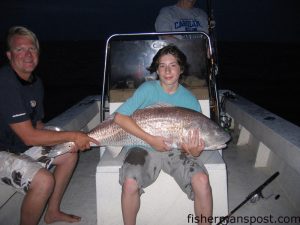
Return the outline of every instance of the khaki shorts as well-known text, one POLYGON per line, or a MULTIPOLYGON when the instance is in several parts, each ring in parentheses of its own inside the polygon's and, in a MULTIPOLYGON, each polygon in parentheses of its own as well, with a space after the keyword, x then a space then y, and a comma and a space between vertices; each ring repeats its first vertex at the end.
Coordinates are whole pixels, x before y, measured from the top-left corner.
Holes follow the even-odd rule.
POLYGON ((38 171, 42 168, 50 169, 54 158, 49 158, 42 149, 43 148, 32 148, 20 155, 15 154, 4 151, 0 151, 0 182, 11 186, 15 188, 19 192, 25 194, 28 190, 31 182, 38 171))
POLYGON ((160 152, 153 150, 148 150, 142 147, 134 147, 129 150, 125 158, 123 165, 120 169, 120 174, 119 181, 121 186, 126 178, 131 178, 136 180, 138 184, 140 190, 140 194, 144 193, 143 189, 152 184, 157 178, 161 170, 172 176, 180 187, 187 195, 189 199, 194 200, 194 194, 192 190, 191 181, 192 176, 197 173, 202 172, 208 174, 203 162, 201 161, 200 157, 196 158, 191 156, 188 156, 176 149, 166 152, 160 152))

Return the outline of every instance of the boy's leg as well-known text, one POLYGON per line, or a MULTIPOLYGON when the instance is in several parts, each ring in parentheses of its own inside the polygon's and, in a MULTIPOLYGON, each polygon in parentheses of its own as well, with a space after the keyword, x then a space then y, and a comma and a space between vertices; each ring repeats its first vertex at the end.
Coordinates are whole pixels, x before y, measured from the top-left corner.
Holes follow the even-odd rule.
POLYGON ((136 224, 136 219, 140 206, 140 196, 137 181, 131 178, 126 178, 123 184, 122 189, 121 202, 124 225, 132 225, 136 224))
MULTIPOLYGON (((180 187, 187 195, 189 199, 194 200, 194 204, 195 214, 201 219, 201 216, 207 218, 207 221, 212 215, 212 195, 206 168, 201 160, 184 154, 177 150, 173 150, 168 153, 164 153, 163 164, 163 170, 169 174, 173 177, 180 187)), ((199 220, 200 224, 211 224, 209 223, 201 223, 201 220, 199 220)))
POLYGON ((160 161, 157 157, 157 153, 153 151, 148 151, 139 147, 135 147, 130 149, 126 157, 123 165, 120 171, 120 183, 122 186, 122 192, 121 199, 123 219, 125 225, 132 225, 136 224, 136 218, 138 211, 140 207, 140 196, 143 192, 143 189, 153 183, 157 177, 160 171, 160 161))
POLYGON ((198 172, 192 176, 191 182, 193 191, 194 193, 194 207, 195 213, 199 218, 199 224, 206 225, 210 225, 209 220, 211 219, 212 213, 212 194, 211 187, 210 187, 208 175, 202 172, 198 172))

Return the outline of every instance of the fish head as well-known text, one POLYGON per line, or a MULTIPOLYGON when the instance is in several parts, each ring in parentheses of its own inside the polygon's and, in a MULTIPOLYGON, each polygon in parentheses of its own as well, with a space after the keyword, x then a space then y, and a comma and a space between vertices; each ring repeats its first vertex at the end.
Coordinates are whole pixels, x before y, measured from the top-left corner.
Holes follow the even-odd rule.
POLYGON ((227 142, 230 141, 231 137, 229 133, 222 128, 216 124, 213 126, 212 126, 204 132, 201 134, 205 137, 203 138, 205 141, 205 150, 216 150, 225 148, 227 146, 227 142))
POLYGON ((194 117, 192 121, 187 127, 188 128, 186 132, 190 129, 199 129, 199 138, 203 139, 205 143, 205 150, 216 150, 220 149, 225 148, 227 144, 226 144, 231 138, 230 134, 215 122, 209 118, 200 113, 194 115, 194 117))

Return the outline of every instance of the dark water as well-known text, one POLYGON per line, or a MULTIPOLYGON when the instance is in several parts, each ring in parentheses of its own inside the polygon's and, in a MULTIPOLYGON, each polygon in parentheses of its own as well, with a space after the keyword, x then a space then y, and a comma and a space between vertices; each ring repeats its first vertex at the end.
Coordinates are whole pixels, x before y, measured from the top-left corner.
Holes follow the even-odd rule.
MULTIPOLYGON (((218 54, 219 66, 218 87, 224 89, 229 89, 245 97, 268 110, 300 126, 300 113, 299 100, 297 97, 300 73, 299 66, 299 58, 300 44, 271 43, 230 43, 218 43, 218 54)), ((45 87, 45 101, 46 121, 56 116, 80 100, 89 95, 101 94, 104 57, 104 41, 71 41, 69 42, 41 42, 42 49, 40 63, 38 68, 38 72, 43 80, 45 87)), ((1 51, 0 66, 5 62, 4 58, 3 47, 1 47, 1 51)))

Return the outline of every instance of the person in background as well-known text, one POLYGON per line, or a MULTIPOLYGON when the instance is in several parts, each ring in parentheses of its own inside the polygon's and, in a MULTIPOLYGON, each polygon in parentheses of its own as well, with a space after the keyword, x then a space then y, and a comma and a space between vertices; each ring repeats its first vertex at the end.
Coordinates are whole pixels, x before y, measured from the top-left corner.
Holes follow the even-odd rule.
MULTIPOLYGON (((208 33, 208 17, 206 12, 199 8, 194 7, 196 0, 178 0, 178 2, 174 5, 164 7, 160 10, 159 14, 156 19, 155 24, 155 28, 156 32, 191 32, 202 31, 208 33)), ((162 35, 160 39, 187 39, 198 38, 198 35, 178 35, 174 36, 170 35, 162 35)))
POLYGON ((43 87, 40 79, 34 72, 39 60, 39 42, 35 34, 27 28, 19 26, 9 28, 7 39, 7 48, 6 55, 9 61, 9 65, 3 66, 0 70, 0 182, 11 186, 20 192, 25 194, 21 207, 20 225, 34 225, 38 224, 41 216, 48 202, 44 220, 47 223, 52 223, 57 221, 72 222, 80 221, 80 217, 62 212, 60 209, 60 204, 65 190, 68 184, 76 164, 78 157, 77 150, 84 150, 90 148, 90 143, 100 144, 82 132, 77 131, 71 132, 46 130, 42 121, 44 115, 43 104, 43 87), (32 146, 50 146, 70 141, 74 142, 76 147, 69 153, 53 158, 49 158, 45 149, 39 148, 30 156, 26 154, 27 149, 32 146), (46 169, 52 165, 56 165, 53 174, 46 169))
MULTIPOLYGON (((190 199, 194 200, 195 210, 195 214, 200 217, 208 219, 212 214, 212 194, 208 176, 204 164, 201 160, 201 154, 205 146, 203 139, 199 139, 199 130, 194 130, 190 132, 187 139, 182 144, 182 150, 168 148, 168 142, 165 138, 158 136, 154 136, 142 130, 130 116, 135 110, 140 109, 157 104, 165 104, 183 107, 201 112, 201 107, 195 96, 178 82, 180 75, 185 71, 187 63, 185 55, 174 45, 167 45, 159 50, 154 57, 151 65, 148 69, 151 73, 156 72, 160 80, 147 81, 143 83, 126 102, 121 105, 117 110, 113 120, 126 131, 148 143, 152 148, 148 149, 137 146, 132 148, 128 151, 123 164, 120 170, 120 183, 122 186, 122 192, 121 199, 123 219, 125 225, 132 225, 136 224, 136 219, 140 204, 140 196, 143 192, 143 188, 152 184, 158 176, 161 170, 171 175, 190 199)), ((198 224, 209 224, 204 222, 200 220, 198 224)))

